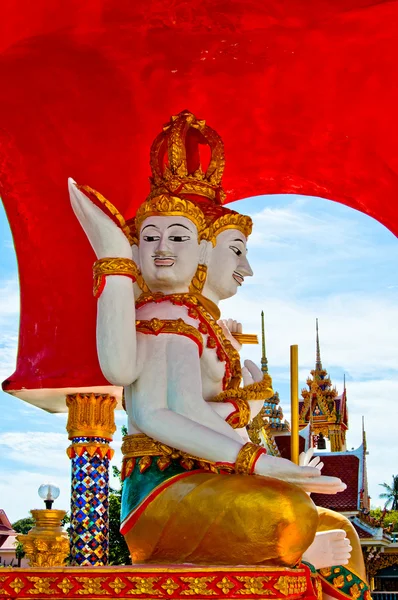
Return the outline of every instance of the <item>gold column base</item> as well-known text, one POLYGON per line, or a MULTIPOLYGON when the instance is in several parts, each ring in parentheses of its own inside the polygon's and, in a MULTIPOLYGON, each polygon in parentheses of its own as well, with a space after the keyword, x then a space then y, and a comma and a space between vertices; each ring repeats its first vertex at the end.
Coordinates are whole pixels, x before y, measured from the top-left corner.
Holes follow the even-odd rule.
POLYGON ((39 509, 30 511, 35 521, 35 526, 25 535, 19 535, 15 537, 21 544, 31 567, 44 567, 63 566, 70 551, 70 544, 68 534, 62 529, 61 522, 67 511, 52 509, 39 509))

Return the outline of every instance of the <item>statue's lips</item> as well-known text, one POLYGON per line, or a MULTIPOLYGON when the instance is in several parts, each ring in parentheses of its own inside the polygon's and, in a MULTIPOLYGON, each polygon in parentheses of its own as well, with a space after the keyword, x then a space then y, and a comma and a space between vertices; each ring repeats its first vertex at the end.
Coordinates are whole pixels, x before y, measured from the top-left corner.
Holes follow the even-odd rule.
POLYGON ((162 267, 169 267, 174 265, 175 263, 175 258, 174 256, 170 256, 168 257, 156 257, 154 258, 154 262, 155 266, 162 267))
POLYGON ((241 286, 244 280, 244 277, 239 273, 235 271, 233 273, 233 277, 236 282, 241 286))

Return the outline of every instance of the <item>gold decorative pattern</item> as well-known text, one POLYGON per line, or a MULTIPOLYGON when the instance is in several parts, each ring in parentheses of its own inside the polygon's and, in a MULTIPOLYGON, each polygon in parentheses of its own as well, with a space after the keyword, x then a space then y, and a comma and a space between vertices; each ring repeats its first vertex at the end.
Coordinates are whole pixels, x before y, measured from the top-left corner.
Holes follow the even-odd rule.
POLYGON ((92 595, 94 594, 99 595, 110 595, 110 592, 103 588, 102 583, 107 581, 108 577, 97 577, 93 578, 89 577, 76 577, 77 581, 83 584, 81 589, 79 589, 77 593, 80 595, 92 595))
POLYGON ((25 586, 24 582, 18 577, 16 577, 9 585, 13 590, 16 594, 19 594, 20 592, 25 586))
POLYGON ((130 229, 126 222, 124 218, 114 205, 101 194, 97 191, 91 187, 87 185, 81 185, 75 184, 78 189, 88 193, 94 196, 100 203, 104 205, 109 212, 114 216, 119 223, 120 227, 130 243, 134 243, 130 235, 130 229))
POLYGON ((234 472, 234 466, 227 463, 214 463, 191 455, 179 450, 170 447, 149 437, 145 434, 133 434, 124 436, 121 449, 123 455, 122 478, 127 477, 128 463, 131 459, 140 458, 140 468, 141 472, 145 471, 150 465, 152 461, 144 460, 153 457, 160 457, 166 461, 162 464, 161 460, 157 462, 158 467, 161 471, 168 466, 172 460, 179 460, 186 470, 191 470, 194 468, 200 468, 217 472, 220 470, 230 472, 234 472))
POLYGON ((245 427, 249 424, 251 415, 250 407, 246 399, 238 398, 234 398, 232 401, 237 408, 237 410, 229 415, 225 421, 234 429, 239 429, 245 427))
POLYGON ((237 593, 243 595, 254 594, 262 596, 263 595, 274 595, 271 589, 264 587, 264 583, 267 583, 272 578, 264 576, 260 577, 246 576, 237 576, 236 579, 240 582, 244 583, 244 588, 240 589, 237 593))
POLYGON ((165 583, 160 586, 166 591, 168 595, 172 595, 176 589, 177 590, 180 586, 173 580, 174 579, 168 578, 165 583))
POLYGON ((6 576, 0 576, 0 598, 1 596, 1 595, 6 596, 10 596, 10 592, 6 591, 2 584, 9 578, 6 576))
POLYGON ((94 281, 93 286, 93 296, 98 298, 104 286, 104 279, 106 276, 117 275, 128 276, 135 282, 140 272, 136 264, 133 260, 126 258, 103 258, 94 262, 93 269, 93 277, 94 281))
POLYGON ((148 577, 144 578, 140 577, 128 577, 129 581, 135 584, 135 587, 128 592, 128 594, 137 595, 143 594, 147 594, 151 596, 155 596, 160 594, 159 589, 154 588, 155 583, 159 581, 160 577, 148 577))
POLYGON ((254 470, 255 464, 260 455, 266 453, 265 449, 254 444, 249 442, 242 446, 237 456, 235 464, 235 472, 238 474, 252 474, 254 470))
POLYGON ((264 374, 264 378, 259 382, 255 382, 243 388, 229 389, 225 390, 212 399, 213 402, 223 402, 230 399, 240 398, 246 400, 266 400, 272 397, 274 393, 272 386, 272 379, 268 374, 264 374))
POLYGON ((203 596, 216 595, 215 591, 207 584, 214 581, 215 577, 204 577, 180 577, 183 582, 188 584, 188 589, 183 590, 181 593, 183 595, 198 595, 203 596))
POLYGON ((116 398, 107 394, 92 394, 71 394, 66 396, 66 402, 68 409, 68 419, 66 427, 68 434, 70 440, 76 437, 98 437, 112 440, 116 427, 114 419, 114 412, 116 405, 116 398))
POLYGON ((31 510, 36 525, 25 535, 20 534, 15 538, 22 544, 23 549, 31 567, 51 567, 63 565, 69 554, 70 546, 68 535, 61 527, 61 520, 65 515, 67 511, 52 509, 44 509, 40 510, 31 510))
POLYGON ((34 584, 33 588, 28 591, 29 594, 33 594, 35 595, 39 594, 50 595, 55 593, 55 590, 51 588, 51 583, 55 582, 57 578, 55 577, 46 578, 38 577, 28 577, 28 580, 34 584))
POLYGON ((190 285, 189 290, 190 293, 201 293, 205 284, 207 275, 207 265, 199 264, 190 285))
MULTIPOLYGON (((150 598, 162 600, 178 600, 178 598, 213 598, 246 597, 254 599, 269 596, 276 599, 285 600, 291 595, 298 600, 304 600, 312 595, 312 589, 309 568, 302 565, 298 568, 254 567, 213 567, 186 565, 134 565, 130 566, 86 567, 74 568, 57 566, 50 569, 28 568, 6 568, 1 570, 0 581, 1 597, 25 600, 29 598, 52 598, 56 600, 68 597, 96 600, 103 598, 117 597, 123 600, 130 598, 150 598)), ((351 598, 356 598, 356 587, 351 592, 351 598)))
POLYGON ((57 584, 57 586, 63 593, 64 594, 68 594, 70 591, 74 586, 71 582, 67 577, 66 577, 62 579, 62 581, 57 584))
POLYGON ((136 320, 136 328, 137 332, 157 335, 161 333, 164 334, 174 334, 183 335, 192 339, 197 343, 200 349, 200 355, 203 350, 203 338, 199 331, 193 326, 186 323, 183 319, 169 320, 162 320, 155 318, 151 320, 136 320))
POLYGON ((209 234, 207 224, 203 213, 199 207, 189 200, 168 194, 161 194, 147 200, 141 204, 136 213, 135 222, 137 232, 139 232, 141 226, 144 220, 151 216, 180 216, 185 217, 192 221, 198 229, 198 240, 207 239, 209 234))
POLYGON ((306 577, 301 577, 281 576, 273 587, 281 592, 284 596, 288 596, 288 597, 305 592, 307 588, 307 581, 306 577))
POLYGON ((249 237, 252 231, 253 223, 251 217, 235 212, 228 212, 220 217, 211 224, 209 237, 215 246, 217 236, 222 232, 229 229, 237 229, 242 232, 247 239, 249 237))
POLYGON ((257 334, 247 334, 234 332, 232 335, 239 343, 243 345, 246 344, 257 344, 259 343, 257 334))
POLYGON ((70 459, 74 458, 76 456, 82 456, 86 451, 90 457, 97 455, 103 459, 107 456, 111 460, 114 455, 114 450, 110 447, 108 443, 94 442, 77 442, 79 443, 74 443, 69 446, 66 451, 67 455, 70 459))
POLYGON ((166 192, 185 194, 191 194, 203 196, 221 205, 226 195, 220 186, 225 165, 224 145, 219 135, 206 124, 205 120, 198 119, 190 112, 185 110, 174 116, 170 120, 163 128, 162 132, 155 138, 150 151, 150 160, 152 175, 151 180, 151 194, 157 194, 166 192), (200 152, 192 152, 197 158, 193 161, 188 148, 196 144, 207 144, 211 151, 211 160, 205 173, 200 163, 200 152), (164 159, 167 152, 167 163, 164 159), (186 142, 189 137, 190 142, 186 142))

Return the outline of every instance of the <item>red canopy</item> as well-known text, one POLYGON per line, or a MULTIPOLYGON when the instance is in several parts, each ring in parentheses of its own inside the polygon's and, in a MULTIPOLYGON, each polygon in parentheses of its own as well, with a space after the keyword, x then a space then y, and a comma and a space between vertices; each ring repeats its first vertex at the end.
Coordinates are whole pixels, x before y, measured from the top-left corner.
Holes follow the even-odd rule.
POLYGON ((0 190, 11 225, 18 258, 21 287, 21 327, 17 370, 3 386, 8 390, 104 385, 95 351, 95 304, 91 289, 92 251, 69 206, 66 182, 68 175, 99 190, 129 218, 148 192, 148 159, 150 144, 168 118, 186 107, 218 131, 225 142, 227 159, 224 185, 229 201, 258 194, 293 193, 323 196, 362 210, 398 233, 398 107, 397 44, 398 2, 378 0, 190 0, 51 0, 3 0, 0 9, 0 190))

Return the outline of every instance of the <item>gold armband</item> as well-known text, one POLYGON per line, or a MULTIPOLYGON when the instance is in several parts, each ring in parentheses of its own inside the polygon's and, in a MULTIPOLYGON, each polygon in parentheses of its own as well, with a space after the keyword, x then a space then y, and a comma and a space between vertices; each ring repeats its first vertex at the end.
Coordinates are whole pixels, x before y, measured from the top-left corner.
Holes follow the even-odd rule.
POLYGON ((249 442, 243 445, 238 454, 235 463, 235 472, 238 474, 254 474, 255 465, 257 461, 261 454, 266 454, 266 449, 253 443, 249 442))
MULTIPOLYGON (((226 421, 232 428, 237 429, 245 427, 249 424, 251 417, 251 413, 250 408, 248 403, 245 399, 239 398, 232 398, 229 400, 235 407, 235 411, 229 415, 226 419, 226 421)), ((226 399, 225 402, 229 402, 226 399)))
POLYGON ((94 279, 93 290, 94 297, 99 298, 105 286, 105 277, 109 275, 120 275, 130 277, 134 283, 137 278, 138 270, 137 266, 133 260, 126 258, 103 258, 96 261, 93 266, 93 275, 94 279))

